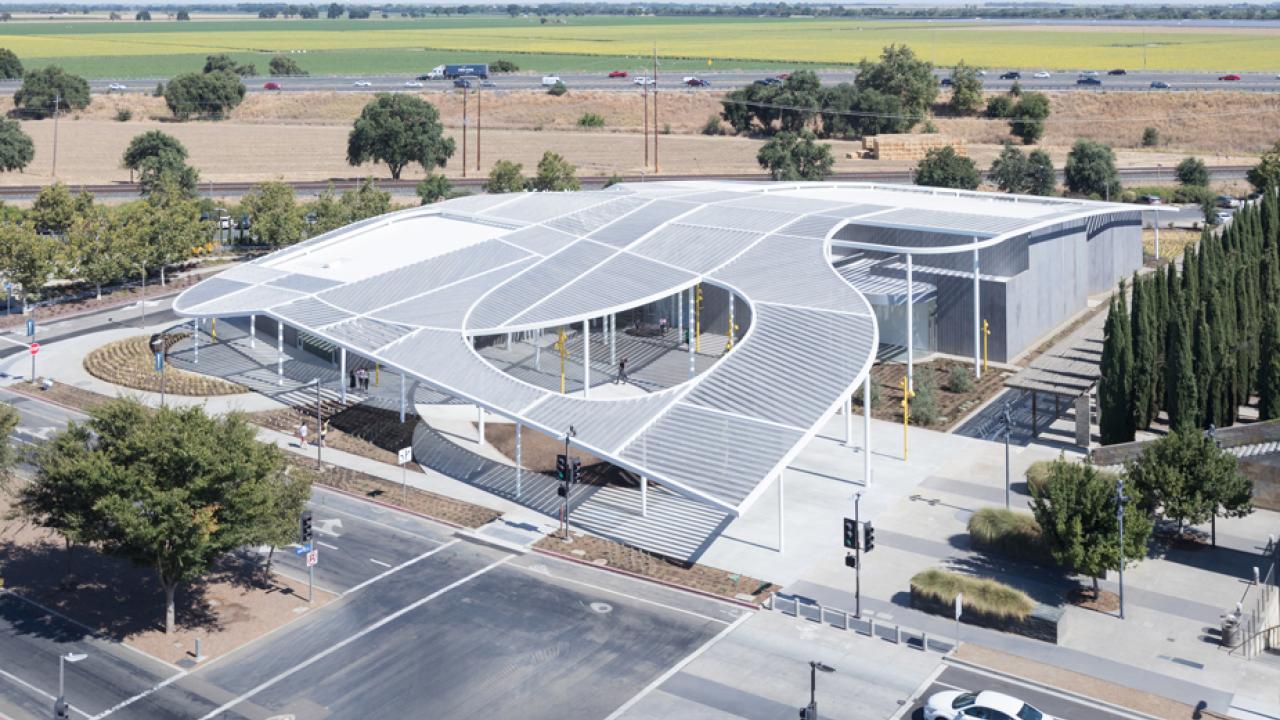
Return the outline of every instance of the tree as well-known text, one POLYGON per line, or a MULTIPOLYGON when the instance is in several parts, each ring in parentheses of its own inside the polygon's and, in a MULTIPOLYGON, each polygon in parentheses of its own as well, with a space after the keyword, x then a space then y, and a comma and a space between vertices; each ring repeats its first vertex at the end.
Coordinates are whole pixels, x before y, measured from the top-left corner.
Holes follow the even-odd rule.
POLYGON ((299 18, 309 20, 319 18, 319 11, 316 7, 309 5, 300 8, 299 13, 299 18))
POLYGON ((798 132, 781 131, 761 147, 757 155, 757 161, 761 167, 767 169, 774 180, 785 181, 808 180, 823 180, 830 174, 834 163, 830 150, 830 145, 815 143, 816 136, 812 131, 804 130, 798 132))
POLYGON ((384 214, 390 211, 391 194, 380 189, 371 178, 365 178, 356 189, 343 192, 340 196, 335 195, 332 186, 326 189, 315 202, 308 205, 306 214, 315 218, 311 225, 311 233, 318 234, 339 228, 366 218, 384 214))
POLYGON ((0 405, 0 436, 7 440, 0 444, 0 492, 8 493, 8 485, 12 477, 12 469, 18 458, 18 454, 15 445, 8 441, 18 424, 20 418, 16 410, 8 404, 0 405))
POLYGON ((368 19, 371 13, 369 9, 365 8, 360 8, 353 7, 348 8, 347 15, 350 20, 364 19, 368 19))
POLYGON ((1131 392, 1131 413, 1136 429, 1147 429, 1155 417, 1156 409, 1155 393, 1158 353, 1158 337, 1156 326, 1155 288, 1149 281, 1141 279, 1135 271, 1132 282, 1132 299, 1130 317, 1130 334, 1133 351, 1133 384, 1131 392))
POLYGON ((1210 181, 1210 174, 1203 160, 1195 157, 1187 157, 1176 166, 1175 175, 1182 186, 1207 187, 1210 181))
POLYGON ((271 60, 269 64, 269 71, 272 76, 305 76, 309 74, 300 67, 294 59, 284 55, 276 55, 271 60))
POLYGON ((220 72, 228 72, 242 77, 256 75, 256 65, 247 63, 243 64, 239 63, 228 54, 214 54, 206 57, 206 62, 201 72, 205 74, 220 72))
POLYGON ((949 105, 954 113, 961 115, 971 115, 977 113, 983 106, 983 86, 981 78, 978 74, 978 68, 967 65, 962 59, 954 68, 951 76, 952 84, 952 94, 949 105))
POLYGON ((1216 516, 1239 517, 1251 512, 1252 482, 1238 471, 1236 456, 1219 448, 1208 435, 1194 428, 1184 427, 1146 445, 1140 456, 1126 465, 1126 473, 1140 493, 1139 507, 1151 514, 1158 514, 1167 519, 1177 521, 1179 533, 1186 524, 1201 524, 1216 516))
POLYGON ((404 166, 414 163, 419 164, 428 175, 436 167, 445 167, 455 150, 454 139, 445 137, 436 108, 420 98, 403 94, 380 94, 364 107, 348 138, 347 161, 355 167, 369 161, 387 163, 393 179, 399 179, 404 166))
MULTIPOLYGON (((1120 551, 1123 546, 1125 562, 1133 562, 1145 557, 1147 542, 1153 525, 1145 513, 1126 510, 1123 541, 1120 537, 1117 511, 1118 489, 1109 477, 1092 466, 1059 458, 1052 463, 1045 484, 1030 484, 1032 496, 1030 506, 1051 556, 1059 564, 1092 578, 1095 598, 1099 592, 1098 579, 1108 571, 1120 569, 1120 551)), ((1130 500, 1128 508, 1136 507, 1145 499, 1140 488, 1126 487, 1125 491, 1130 500)))
POLYGON ((1273 302, 1267 306, 1263 321, 1257 383, 1259 399, 1258 411, 1260 420, 1280 419, 1280 308, 1273 302))
POLYGON ((199 408, 149 410, 135 400, 118 399, 94 408, 84 426, 72 423, 39 452, 36 479, 23 489, 19 504, 26 516, 40 525, 62 533, 69 541, 92 542, 105 552, 154 569, 165 593, 165 629, 171 633, 176 623, 174 598, 179 585, 205 575, 224 554, 243 546, 280 542, 285 518, 295 524, 309 490, 309 477, 287 473, 281 451, 256 439, 255 429, 239 413, 213 418, 199 408))
POLYGON ((89 104, 90 95, 88 82, 82 78, 68 73, 56 66, 48 66, 37 70, 29 71, 24 75, 22 85, 14 96, 15 107, 20 108, 25 116, 40 119, 52 116, 56 103, 58 110, 83 109, 89 104))
POLYGON ((124 273, 125 267, 120 249, 123 241, 113 230, 110 213, 106 208, 95 206, 85 211, 77 213, 66 233, 66 242, 64 248, 64 262, 69 276, 94 285, 97 297, 101 298, 102 285, 117 279, 124 273))
POLYGON ((145 201, 124 206, 116 218, 132 253, 126 264, 143 269, 160 269, 162 285, 166 280, 165 271, 168 266, 190 257, 196 247, 204 245, 211 237, 207 221, 201 219, 200 206, 183 187, 179 179, 171 173, 161 173, 145 201))
POLYGON ((189 73, 176 76, 169 82, 164 94, 167 106, 176 118, 185 120, 194 115, 220 119, 240 104, 246 92, 239 76, 223 69, 207 73, 189 73))
POLYGON ((1081 139, 1076 141, 1067 157, 1064 174, 1067 189, 1073 193, 1104 198, 1119 197, 1121 186, 1115 163, 1115 157, 1110 147, 1104 144, 1089 140, 1081 139))
POLYGON ((256 184, 242 200, 242 211, 251 218, 253 230, 259 242, 272 247, 283 247, 297 242, 303 239, 304 229, 302 216, 298 209, 292 187, 281 181, 269 181, 256 184))
POLYGON ((18 122, 14 120, 0 118, 0 171, 8 172, 15 170, 23 171, 30 163, 34 157, 34 146, 32 140, 23 130, 18 122))
POLYGON ((1112 297, 1110 309, 1104 329, 1104 341, 1100 363, 1100 377, 1098 386, 1099 422, 1101 441, 1104 445, 1132 441, 1134 437, 1134 421, 1131 402, 1131 393, 1134 380, 1133 373, 1133 353, 1128 314, 1125 307, 1123 282, 1119 293, 1112 297))
POLYGON ((566 85, 562 81, 558 80, 547 90, 547 94, 558 97, 567 93, 568 89, 566 85))
POLYGON ((1268 188, 1280 188, 1280 141, 1276 141, 1272 148, 1261 155, 1259 163, 1247 171, 1246 179, 1259 193, 1268 188))
POLYGON ((37 234, 31 227, 10 223, 0 224, 0 258, 3 262, 3 272, 6 278, 23 288, 24 305, 39 299, 56 266, 58 240, 37 234))
POLYGON ((1001 191, 1012 193, 1024 193, 1028 191, 1030 166, 1026 155, 1010 143, 1005 142, 1001 153, 993 163, 988 175, 1001 191))
POLYGON ((522 174, 522 164, 500 159, 491 169, 487 181, 483 187, 485 192, 493 194, 517 192, 521 192, 525 189, 526 181, 522 174))
POLYGON ((58 182, 41 189, 34 201, 29 215, 38 233, 62 236, 71 224, 76 214, 75 202, 65 184, 58 182))
POLYGON ((177 12, 176 19, 178 21, 190 21, 190 15, 188 10, 182 9, 177 12))
POLYGON ((23 66, 19 58, 12 50, 5 48, 0 48, 0 79, 17 79, 23 77, 24 71, 23 66))
POLYGON ((1009 120, 1010 131, 1014 136, 1018 137, 1027 145, 1034 144, 1044 135, 1044 124, 1050 113, 1050 102, 1047 95, 1037 92, 1029 92, 1023 94, 1010 110, 1011 116, 1009 120))
POLYGON ((1159 144, 1159 131, 1154 127, 1146 127, 1143 132, 1141 141, 1142 147, 1154 147, 1159 144))
POLYGON ((149 195, 161 176, 167 174, 171 175, 189 195, 194 196, 198 180, 198 171, 186 164, 188 154, 184 145, 174 137, 158 130, 152 130, 134 137, 122 157, 122 166, 138 173, 138 181, 143 195, 149 195))
POLYGON ((958 155, 952 145, 928 150, 924 158, 917 165, 913 174, 913 180, 916 185, 972 190, 977 188, 981 181, 981 175, 975 163, 967 157, 958 155))
POLYGON ((144 9, 139 11, 135 15, 135 20, 148 22, 152 20, 152 16, 149 10, 144 9))
POLYGON ((576 167, 568 162, 560 155, 551 151, 545 151, 537 166, 536 174, 530 182, 531 189, 542 192, 576 191, 581 189, 581 185, 576 176, 576 167))
POLYGON ((1057 176, 1050 156, 1045 150, 1037 149, 1029 154, 1028 161, 1027 192, 1032 195, 1047 196, 1054 194, 1057 183, 1057 176))
POLYGON ((515 63, 509 60, 503 59, 499 59, 489 63, 489 69, 490 73, 513 73, 519 71, 519 66, 515 63))
POLYGON ((992 97, 987 100, 985 114, 988 118, 995 119, 1007 119, 1011 117, 1015 102, 1013 97, 1007 94, 1000 94, 992 97))
POLYGON ((909 116, 908 128, 927 114, 939 91, 937 79, 933 76, 933 64, 917 58, 912 50, 906 45, 891 45, 883 49, 879 62, 864 58, 860 61, 855 83, 857 89, 871 89, 900 99, 905 114, 909 116))
POLYGON ((416 192, 423 205, 431 204, 447 198, 453 191, 452 185, 444 175, 433 173, 418 184, 416 188, 416 192))
POLYGON ((341 5, 336 3, 332 3, 327 7, 326 16, 329 19, 336 19, 341 18, 345 11, 344 7, 341 5))

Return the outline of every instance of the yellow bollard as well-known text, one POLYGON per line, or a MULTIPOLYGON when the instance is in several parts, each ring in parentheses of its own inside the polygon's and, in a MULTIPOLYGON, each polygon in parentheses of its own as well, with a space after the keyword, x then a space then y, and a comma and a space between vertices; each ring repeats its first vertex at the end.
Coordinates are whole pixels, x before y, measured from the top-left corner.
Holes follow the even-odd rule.
POLYGON ((217 341, 217 319, 213 317, 211 325, 211 337, 213 341, 217 341))
POLYGON ((379 385, 380 379, 380 364, 375 363, 375 384, 374 382, 375 387, 379 385))
POLYGON ((568 353, 567 348, 567 334, 564 327, 559 328, 558 340, 553 347, 559 351, 560 361, 560 390, 561 394, 566 394, 566 361, 568 353))
POLYGON ((988 337, 990 333, 988 320, 983 319, 983 370, 985 373, 988 369, 988 337))
POLYGON ((695 353, 700 352, 700 316, 703 303, 703 292, 700 284, 696 286, 695 295, 695 328, 694 333, 695 353))
POLYGON ((910 413, 910 399, 914 397, 915 393, 908 388, 908 381, 905 375, 900 380, 899 386, 903 393, 903 397, 901 404, 903 415, 903 422, 904 434, 903 438, 904 444, 903 458, 905 463, 908 457, 908 428, 910 413))

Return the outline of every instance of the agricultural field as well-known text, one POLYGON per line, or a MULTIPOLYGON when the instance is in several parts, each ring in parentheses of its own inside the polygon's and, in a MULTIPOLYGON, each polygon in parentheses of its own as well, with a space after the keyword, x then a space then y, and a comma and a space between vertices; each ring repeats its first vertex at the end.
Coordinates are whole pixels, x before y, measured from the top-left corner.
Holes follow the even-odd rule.
POLYGON ((761 18, 571 17, 543 24, 536 18, 470 17, 378 20, 218 20, 123 22, 50 21, 9 23, 0 29, 0 47, 9 47, 33 68, 54 63, 86 76, 106 78, 161 77, 200 68, 207 53, 228 53, 263 68, 272 53, 306 53, 298 60, 313 74, 357 75, 413 72, 446 61, 484 61, 506 56, 530 71, 589 71, 640 66, 655 48, 667 71, 701 68, 731 69, 803 64, 828 67, 851 65, 893 43, 906 43, 937 64, 950 66, 961 60, 987 67, 1040 67, 1065 70, 1093 67, 1143 67, 1154 70, 1280 71, 1280 29, 1272 27, 1214 27, 1071 25, 969 21, 882 21, 800 18, 761 18))

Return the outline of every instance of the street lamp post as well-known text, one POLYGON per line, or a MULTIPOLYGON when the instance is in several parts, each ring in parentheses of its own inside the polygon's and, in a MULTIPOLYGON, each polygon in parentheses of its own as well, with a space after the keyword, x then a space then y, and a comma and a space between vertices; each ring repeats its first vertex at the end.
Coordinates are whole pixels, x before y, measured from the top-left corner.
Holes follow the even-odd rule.
POLYGON ((1123 620, 1125 616, 1124 611, 1124 574, 1125 558, 1124 509, 1129 499, 1124 493, 1124 479, 1122 475, 1117 481, 1117 507, 1116 511, 1118 520, 1120 561, 1119 566, 1119 617, 1123 620))
POLYGON ((862 491, 857 491, 854 496, 855 504, 855 531, 857 539, 855 547, 855 617, 861 618, 860 605, 860 581, 862 538, 862 526, 860 520, 860 500, 862 495, 862 491))
POLYGON ((836 669, 819 661, 810 661, 811 675, 810 701, 806 708, 802 709, 800 715, 802 720, 817 720, 818 716, 817 712, 816 695, 816 674, 819 670, 825 673, 833 673, 836 669))
POLYGON ((55 701, 54 708, 54 714, 56 719, 69 718, 69 705, 65 699, 64 685, 65 675, 65 662, 76 663, 88 658, 86 653, 72 653, 68 652, 59 656, 59 686, 58 695, 55 701))

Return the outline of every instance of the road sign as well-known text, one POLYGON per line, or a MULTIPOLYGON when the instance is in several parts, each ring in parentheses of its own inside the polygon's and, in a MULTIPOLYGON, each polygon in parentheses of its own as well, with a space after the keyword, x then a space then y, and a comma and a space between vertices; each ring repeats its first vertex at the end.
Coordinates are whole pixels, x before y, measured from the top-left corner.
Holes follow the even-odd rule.
POLYGON ((398 450, 398 464, 404 465, 412 461, 412 447, 408 447, 398 450))
POLYGON ((954 614, 957 621, 961 619, 963 608, 963 597, 962 593, 957 593, 955 600, 955 609, 954 614))
POLYGON ((154 355, 155 372, 161 372, 163 368, 164 362, 164 355, 160 352, 156 352, 154 355))
POLYGON ((312 547, 309 543, 295 546, 294 550, 296 555, 304 555, 312 551, 312 547))
POLYGON ((34 356, 38 353, 40 348, 40 344, 36 342, 30 343, 30 354, 34 356))
POLYGON ((35 334, 35 330, 36 328, 34 319, 28 319, 26 322, 26 335, 29 337, 33 337, 35 334))
POLYGON ((306 563, 309 568, 318 565, 318 550, 313 549, 306 554, 306 563))

